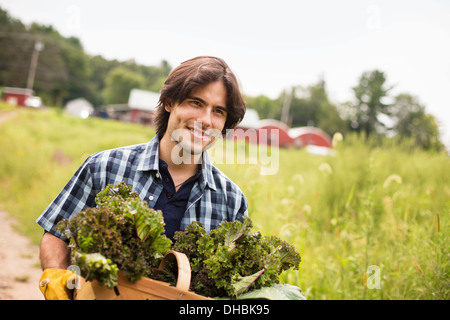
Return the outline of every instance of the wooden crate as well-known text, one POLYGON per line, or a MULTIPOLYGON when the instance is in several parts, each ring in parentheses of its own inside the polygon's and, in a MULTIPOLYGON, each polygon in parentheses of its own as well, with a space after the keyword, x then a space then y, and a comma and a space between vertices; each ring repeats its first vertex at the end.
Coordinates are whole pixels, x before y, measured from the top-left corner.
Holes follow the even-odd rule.
POLYGON ((96 281, 89 281, 81 280, 81 289, 74 289, 74 299, 79 300, 214 300, 210 298, 196 294, 189 290, 191 275, 191 271, 188 258, 182 253, 171 250, 164 257, 158 269, 163 271, 166 266, 167 262, 176 260, 178 268, 178 276, 176 286, 170 286, 168 283, 147 278, 143 278, 137 282, 131 283, 123 273, 119 272, 118 286, 113 289, 102 286, 96 281))

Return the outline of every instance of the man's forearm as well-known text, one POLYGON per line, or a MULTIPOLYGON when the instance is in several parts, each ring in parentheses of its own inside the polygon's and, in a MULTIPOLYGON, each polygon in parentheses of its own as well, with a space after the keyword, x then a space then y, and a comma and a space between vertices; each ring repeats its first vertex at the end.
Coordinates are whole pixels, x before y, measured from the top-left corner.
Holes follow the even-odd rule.
POLYGON ((49 233, 45 233, 41 241, 40 248, 40 257, 42 269, 44 270, 48 268, 67 269, 70 264, 70 257, 69 250, 67 245, 64 241, 53 235, 49 233))

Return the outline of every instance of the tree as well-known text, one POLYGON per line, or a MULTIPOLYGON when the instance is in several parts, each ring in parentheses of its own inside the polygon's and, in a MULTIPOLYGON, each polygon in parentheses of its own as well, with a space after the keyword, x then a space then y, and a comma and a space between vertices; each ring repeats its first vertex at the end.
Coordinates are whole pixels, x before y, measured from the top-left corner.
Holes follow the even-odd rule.
POLYGON ((245 96, 246 105, 248 109, 253 109, 257 111, 260 119, 275 119, 279 118, 281 110, 281 106, 279 102, 275 100, 273 100, 268 97, 263 95, 260 95, 255 97, 245 96))
POLYGON ((393 131, 399 136, 401 140, 405 138, 413 138, 417 146, 427 150, 442 151, 444 147, 440 140, 439 128, 433 116, 425 112, 425 106, 419 103, 418 98, 408 94, 404 93, 396 96, 394 102, 390 108, 390 112, 394 121, 393 131))
POLYGON ((317 84, 309 86, 305 89, 300 86, 293 90, 294 94, 291 100, 291 104, 290 111, 293 127, 300 126, 314 126, 319 128, 332 135, 336 132, 346 132, 346 125, 340 116, 336 106, 329 100, 324 79, 320 80, 317 84))
POLYGON ((56 105, 61 105, 69 99, 84 97, 89 100, 94 96, 90 80, 90 70, 87 62, 88 58, 83 49, 80 40, 74 37, 68 38, 62 37, 53 27, 33 23, 29 26, 23 25, 20 21, 10 17, 8 13, 0 8, 0 86, 25 87, 28 76, 32 54, 37 41, 43 43, 43 50, 39 55, 33 88, 37 95, 42 97, 45 104, 56 105))
POLYGON ((312 104, 316 107, 316 113, 315 117, 317 122, 316 126, 331 135, 337 132, 345 133, 346 129, 346 125, 339 113, 337 108, 334 104, 329 101, 328 95, 326 90, 325 81, 321 80, 318 84, 309 87, 310 96, 310 100, 312 104))
POLYGON ((105 81, 106 85, 104 91, 105 102, 111 104, 119 104, 128 102, 129 94, 131 89, 136 88, 141 89, 145 87, 145 79, 143 75, 139 73, 131 71, 126 68, 122 66, 118 66, 110 71, 107 76, 105 81))
POLYGON ((34 43, 26 33, 26 27, 18 20, 13 18, 5 11, 0 6, 0 86, 17 86, 24 87, 25 85, 28 70, 23 61, 30 61, 34 43))
POLYGON ((59 57, 62 61, 63 67, 66 71, 66 81, 56 82, 54 80, 52 92, 55 100, 55 105, 63 105, 70 100, 82 97, 93 102, 95 94, 93 85, 91 79, 91 72, 88 55, 84 51, 79 39, 74 37, 65 38, 60 36, 57 46, 59 47, 59 57))
POLYGON ((105 101, 104 93, 104 89, 106 85, 105 79, 106 79, 109 72, 120 65, 120 62, 116 60, 108 60, 99 55, 90 57, 89 62, 89 67, 91 70, 91 78, 93 89, 96 93, 92 102, 94 106, 100 106, 104 105, 105 101))
POLYGON ((36 41, 44 42, 44 50, 40 53, 36 71, 34 89, 37 95, 41 96, 47 105, 62 105, 68 100, 80 97, 84 97, 96 106, 104 104, 105 100, 104 93, 109 97, 107 102, 122 103, 127 102, 129 90, 134 87, 158 92, 172 67, 164 59, 159 66, 146 66, 138 64, 133 60, 122 62, 115 60, 110 61, 99 56, 91 57, 85 53, 80 40, 74 37, 63 37, 53 27, 33 23, 29 26, 25 26, 21 21, 12 17, 0 7, 0 86, 25 87, 26 85, 31 58, 36 41), (113 73, 111 70, 122 67, 113 73))
POLYGON ((354 109, 353 116, 353 128, 359 132, 365 132, 367 138, 368 137, 373 134, 380 134, 385 132, 386 128, 386 124, 380 120, 382 115, 389 116, 389 105, 384 102, 388 94, 392 87, 387 88, 385 84, 386 80, 384 73, 378 70, 373 70, 375 71, 364 72, 360 78, 359 83, 356 87, 352 88, 355 96, 356 100, 352 107, 354 109))

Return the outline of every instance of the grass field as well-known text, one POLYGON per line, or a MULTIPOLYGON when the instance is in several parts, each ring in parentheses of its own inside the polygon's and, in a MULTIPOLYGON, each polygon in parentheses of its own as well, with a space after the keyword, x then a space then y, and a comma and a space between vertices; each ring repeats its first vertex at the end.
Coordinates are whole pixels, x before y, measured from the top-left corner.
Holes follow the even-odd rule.
MULTIPOLYGON (((277 235, 295 245, 302 257, 301 270, 285 272, 281 281, 300 286, 308 299, 450 299, 449 255, 450 161, 447 155, 426 152, 388 145, 381 147, 370 147, 371 143, 350 135, 340 141, 333 156, 319 156, 310 154, 303 150, 279 150, 279 169, 275 175, 261 175, 260 164, 217 164, 246 194, 249 205, 249 212, 256 229, 267 235, 277 235)), ((154 131, 146 127, 93 118, 85 120, 70 117, 57 110, 38 111, 21 109, 17 116, 0 125, 0 206, 19 220, 21 232, 30 236, 34 243, 39 242, 43 231, 33 222, 61 189, 89 154, 110 148, 149 141, 154 135, 154 131)), ((10 107, 0 104, 0 114, 11 111, 10 107)), ((236 148, 249 149, 241 145, 236 148)))

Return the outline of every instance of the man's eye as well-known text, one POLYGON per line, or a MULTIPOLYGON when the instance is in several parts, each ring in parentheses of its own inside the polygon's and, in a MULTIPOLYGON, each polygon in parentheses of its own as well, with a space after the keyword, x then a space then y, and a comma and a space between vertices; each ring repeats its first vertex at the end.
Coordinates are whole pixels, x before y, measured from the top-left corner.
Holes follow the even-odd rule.
POLYGON ((201 103, 200 102, 196 100, 192 100, 191 103, 192 104, 197 106, 201 106, 201 103))
POLYGON ((223 110, 219 108, 218 107, 215 111, 216 113, 223 116, 226 115, 226 112, 223 110))

